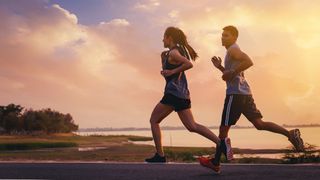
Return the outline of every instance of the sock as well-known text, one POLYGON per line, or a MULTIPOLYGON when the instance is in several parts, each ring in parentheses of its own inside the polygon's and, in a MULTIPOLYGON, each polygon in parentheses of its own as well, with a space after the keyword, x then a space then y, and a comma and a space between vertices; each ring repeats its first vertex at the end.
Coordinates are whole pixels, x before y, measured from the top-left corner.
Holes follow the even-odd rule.
POLYGON ((220 146, 217 145, 216 147, 216 151, 214 160, 211 162, 215 165, 219 165, 220 163, 221 156, 223 149, 226 145, 225 144, 225 139, 220 139, 220 146))

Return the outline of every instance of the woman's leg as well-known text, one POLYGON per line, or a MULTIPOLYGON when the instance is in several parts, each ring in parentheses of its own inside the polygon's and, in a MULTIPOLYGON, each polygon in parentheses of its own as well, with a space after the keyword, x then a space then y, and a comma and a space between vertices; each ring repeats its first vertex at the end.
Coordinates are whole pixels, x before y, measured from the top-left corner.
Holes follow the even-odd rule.
POLYGON ((195 122, 190 108, 178 112, 180 119, 186 128, 191 132, 195 132, 207 138, 215 143, 219 145, 220 143, 220 139, 211 131, 206 127, 202 125, 195 122))
POLYGON ((158 103, 154 109, 151 115, 150 120, 151 128, 153 137, 155 144, 156 150, 159 155, 164 156, 164 152, 162 147, 161 134, 159 123, 173 111, 173 109, 171 106, 165 105, 161 103, 158 103))

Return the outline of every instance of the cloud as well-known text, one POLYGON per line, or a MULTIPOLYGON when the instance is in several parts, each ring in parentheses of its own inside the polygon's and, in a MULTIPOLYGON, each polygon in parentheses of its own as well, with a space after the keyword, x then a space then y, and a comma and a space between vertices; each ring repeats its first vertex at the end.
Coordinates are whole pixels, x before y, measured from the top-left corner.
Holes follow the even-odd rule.
POLYGON ((64 17, 68 19, 75 24, 79 23, 78 22, 78 20, 75 14, 73 14, 66 10, 62 8, 57 4, 55 4, 51 6, 53 7, 51 8, 55 8, 57 9, 64 14, 64 17))
MULTIPOLYGON (((165 11, 169 7, 174 7, 179 12, 179 16, 172 21, 170 17, 166 17, 167 20, 185 31, 191 44, 199 53, 200 57, 193 70, 189 72, 190 76, 189 79, 192 89, 193 99, 197 102, 200 98, 198 94, 209 94, 215 92, 203 90, 210 86, 214 86, 214 84, 220 84, 218 92, 221 92, 220 72, 213 72, 209 59, 213 55, 217 55, 224 56, 224 50, 220 44, 221 29, 225 26, 231 24, 237 26, 240 31, 239 43, 243 50, 251 56, 255 64, 246 74, 260 108, 267 120, 275 120, 281 123, 292 124, 300 124, 302 117, 308 117, 306 122, 317 122, 318 117, 315 109, 313 108, 315 103, 319 102, 318 93, 320 89, 316 84, 320 80, 316 68, 319 63, 314 57, 319 57, 319 37, 317 33, 319 30, 319 26, 315 19, 320 14, 316 9, 320 7, 320 3, 304 4, 298 1, 283 1, 279 2, 261 1, 247 1, 243 2, 227 1, 223 2, 215 1, 199 1, 194 7, 192 1, 185 1, 182 4, 174 1, 165 1, 166 7, 159 7, 165 11), (308 12, 300 10, 308 8, 308 12), (271 96, 276 101, 270 101, 271 96), (212 78, 213 74, 218 78, 212 78)), ((218 93, 211 98, 221 100, 218 93)), ((213 104, 202 102, 204 108, 209 105, 213 104)))
MULTIPOLYGON (((177 26, 184 30, 190 43, 200 55, 193 69, 187 71, 192 100, 192 107, 197 121, 206 125, 219 125, 225 92, 225 83, 220 79, 221 73, 213 68, 209 58, 214 55, 224 56, 225 51, 220 42, 221 30, 224 25, 234 24, 240 29, 239 45, 254 61, 254 66, 245 73, 253 90, 255 99, 266 120, 276 121, 281 124, 300 124, 302 119, 306 119, 303 123, 316 123, 319 117, 314 106, 320 102, 318 95, 320 91, 318 69, 320 64, 317 60, 320 41, 317 34, 319 29, 315 18, 319 16, 317 3, 304 4, 297 1, 243 1, 239 2, 202 0, 196 3, 190 0, 182 1, 141 1, 135 4, 134 11, 123 12, 123 16, 92 25, 79 24, 77 13, 72 13, 58 5, 49 5, 47 1, 0 1, 0 29, 0 79, 5 85, 0 87, 0 101, 5 104, 13 102, 28 107, 39 108, 50 107, 63 112, 71 113, 80 127, 121 127, 128 126, 149 127, 148 119, 153 108, 159 101, 163 93, 164 81, 159 72, 161 67, 159 55, 162 50, 162 41, 163 32, 167 26, 177 26), (139 16, 139 22, 133 18, 139 16), (301 11, 299 7, 309 11, 301 11)), ((163 125, 182 125, 173 114, 163 125)), ((239 123, 248 124, 247 120, 239 123)))
POLYGON ((109 22, 105 23, 106 22, 101 22, 100 25, 105 26, 103 25, 112 26, 128 26, 131 24, 125 19, 114 19, 109 22))
POLYGON ((138 2, 134 5, 134 9, 144 12, 152 12, 158 8, 160 4, 161 3, 157 0, 147 0, 143 2, 138 2))
POLYGON ((173 10, 169 13, 169 17, 173 18, 177 18, 179 14, 179 11, 175 10, 173 10))
MULTIPOLYGON (((2 26, 1 35, 3 39, 0 43, 1 48, 0 53, 1 72, 0 77, 7 85, 0 88, 2 94, 0 98, 3 103, 9 103, 14 102, 27 107, 38 108, 51 107, 63 112, 70 112, 81 127, 96 126, 112 126, 113 121, 119 122, 116 127, 132 119, 124 118, 120 112, 125 108, 128 114, 132 113, 136 119, 142 112, 142 106, 150 100, 140 101, 141 96, 149 97, 158 85, 153 86, 152 75, 146 79, 136 67, 135 59, 141 51, 144 51, 144 47, 136 46, 137 39, 130 31, 130 23, 124 19, 116 19, 94 26, 86 26, 78 24, 77 17, 57 5, 49 6, 41 1, 33 1, 29 7, 39 13, 29 14, 30 9, 20 9, 19 14, 15 14, 14 8, 19 8, 19 3, 1 12, 2 26), (141 110, 130 108, 133 104, 141 110), (122 56, 123 52, 127 52, 128 56, 122 56), (132 40, 131 44, 125 41, 132 40), (132 92, 132 87, 136 88, 132 92)), ((148 115, 145 115, 146 120, 148 115)))

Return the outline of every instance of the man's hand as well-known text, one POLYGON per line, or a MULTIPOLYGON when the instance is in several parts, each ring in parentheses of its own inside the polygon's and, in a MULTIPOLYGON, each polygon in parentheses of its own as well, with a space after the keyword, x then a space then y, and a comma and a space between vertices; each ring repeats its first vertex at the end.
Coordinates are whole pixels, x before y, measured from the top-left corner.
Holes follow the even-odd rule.
POLYGON ((172 75, 176 73, 172 70, 164 70, 160 72, 162 76, 167 77, 168 77, 172 75))
POLYGON ((222 79, 225 81, 229 81, 233 79, 236 75, 235 71, 233 70, 226 70, 223 72, 222 79))
POLYGON ((221 66, 222 61, 220 57, 218 57, 214 56, 214 58, 213 56, 211 60, 213 64, 216 68, 220 68, 221 66))

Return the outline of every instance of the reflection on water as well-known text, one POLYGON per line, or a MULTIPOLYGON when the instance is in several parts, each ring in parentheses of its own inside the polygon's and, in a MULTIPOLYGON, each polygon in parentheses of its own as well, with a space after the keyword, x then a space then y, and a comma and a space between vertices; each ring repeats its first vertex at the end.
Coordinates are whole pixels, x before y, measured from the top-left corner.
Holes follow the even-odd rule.
MULTIPOLYGON (((286 137, 273 133, 266 131, 259 131, 253 128, 251 129, 231 129, 229 135, 233 147, 241 148, 260 149, 282 149, 287 148, 290 144, 286 137)), ((187 130, 162 130, 162 139, 164 147, 165 146, 202 147, 211 147, 215 146, 211 141, 197 134, 188 132, 187 130)), ((301 132, 303 141, 313 145, 320 146, 320 127, 309 127, 305 128, 299 128, 301 132)), ((152 137, 151 131, 106 131, 104 132, 79 132, 78 135, 93 135, 91 134, 100 135, 130 135, 147 136, 152 137)), ((153 141, 148 141, 146 142, 138 142, 140 143, 153 145, 153 141)), ((216 134, 218 133, 218 129, 211 129, 216 134)))
MULTIPOLYGON (((280 159, 285 155, 281 153, 267 154, 267 153, 265 154, 234 154, 234 156, 232 156, 236 159, 247 158, 265 158, 276 159, 280 159)), ((201 155, 201 156, 205 157, 209 157, 212 155, 201 155)), ((197 155, 193 156, 194 158, 198 158, 200 156, 195 156, 197 155)))
POLYGON ((107 147, 81 147, 77 149, 79 150, 77 151, 93 151, 98 150, 107 149, 107 147))
MULTIPOLYGON (((233 147, 245 149, 282 149, 287 148, 290 144, 286 137, 273 133, 265 131, 260 131, 253 129, 231 129, 229 135, 233 147)), ((215 146, 212 142, 201 136, 197 134, 188 132, 187 130, 162 130, 162 140, 164 146, 196 147, 211 147, 215 146)), ((299 128, 305 143, 316 145, 318 150, 320 143, 320 127, 310 127, 308 128, 299 128)), ((106 131, 104 132, 78 132, 79 135, 128 135, 147 136, 152 137, 151 131, 106 131)), ((272 154, 268 153, 269 154, 235 154, 235 158, 252 158, 256 157, 265 158, 280 159, 285 155, 281 153, 276 153, 272 154)), ((92 151, 101 149, 105 149, 105 147, 89 147, 87 148, 79 148, 79 151, 92 151)), ((139 141, 133 143, 139 144, 143 144, 154 145, 153 141, 139 141)), ((216 129, 211 130, 215 133, 219 131, 216 129)))
POLYGON ((234 154, 234 158, 267 158, 276 159, 280 159, 285 155, 282 153, 277 153, 273 154, 234 154))

